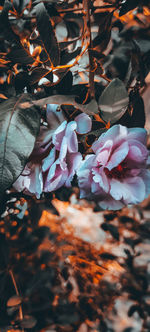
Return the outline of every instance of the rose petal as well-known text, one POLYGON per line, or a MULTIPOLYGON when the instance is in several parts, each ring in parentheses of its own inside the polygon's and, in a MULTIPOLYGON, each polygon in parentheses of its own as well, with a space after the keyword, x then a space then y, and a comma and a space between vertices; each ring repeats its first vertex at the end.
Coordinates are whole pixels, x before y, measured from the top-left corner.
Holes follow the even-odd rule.
POLYGON ((49 129, 56 130, 59 125, 65 120, 65 118, 62 111, 59 111, 57 110, 59 105, 55 104, 47 104, 46 114, 48 125, 49 123, 49 129))
MULTIPOLYGON (((135 140, 130 140, 129 143, 129 148, 128 159, 130 159, 130 161, 133 161, 132 160, 136 162, 137 163, 145 163, 148 157, 148 151, 146 147, 140 142, 135 140)), ((133 165, 132 162, 130 162, 131 166, 133 165)))
POLYGON ((121 125, 114 125, 108 130, 104 133, 102 134, 98 140, 99 141, 94 142, 92 146, 93 151, 96 153, 97 149, 98 149, 103 146, 106 142, 108 140, 113 141, 113 146, 115 147, 117 141, 119 144, 119 141, 126 137, 127 137, 128 133, 128 129, 125 127, 121 125))
POLYGON ((149 197, 147 196, 150 195, 150 171, 145 169, 146 170, 142 170, 140 174, 140 176, 142 179, 145 185, 145 195, 144 199, 145 198, 149 197))
POLYGON ((59 156, 60 163, 65 159, 67 152, 67 138, 65 135, 62 140, 60 151, 59 156))
POLYGON ((110 160, 107 164, 106 167, 107 167, 109 171, 113 169, 113 168, 117 166, 125 159, 128 154, 129 149, 128 142, 124 141, 126 142, 123 142, 117 149, 116 148, 112 154, 111 158, 110 156, 110 160))
POLYGON ((104 166, 104 164, 105 166, 111 153, 112 148, 113 144, 114 143, 110 140, 109 140, 107 141, 106 141, 104 145, 99 150, 98 148, 96 152, 95 150, 96 154, 96 159, 100 164, 104 166))
POLYGON ((92 126, 92 122, 90 117, 86 114, 84 113, 79 114, 76 118, 75 116, 75 120, 77 124, 77 128, 76 130, 78 134, 84 134, 89 132, 90 131, 91 131, 92 126))
POLYGON ((126 178, 123 182, 121 182, 115 179, 111 179, 110 181, 111 187, 110 193, 115 200, 119 200, 123 199, 126 204, 136 204, 140 202, 144 199, 145 195, 145 185, 143 180, 139 177, 134 177, 130 178, 126 178))
POLYGON ((79 153, 74 153, 70 154, 70 152, 67 157, 68 172, 68 177, 65 184, 66 187, 70 187, 71 186, 71 182, 75 174, 75 173, 78 169, 82 159, 82 157, 81 153, 77 152, 79 153))
POLYGON ((67 139, 68 150, 70 153, 74 153, 78 152, 78 143, 77 136, 75 132, 76 126, 77 128, 77 125, 75 121, 70 121, 72 122, 68 123, 66 130, 65 135, 67 139))
POLYGON ((100 173, 93 172, 96 174, 93 176, 93 180, 97 183, 98 183, 101 189, 103 189, 104 192, 108 193, 109 189, 110 188, 108 179, 104 171, 102 169, 100 173))
POLYGON ((110 210, 119 210, 123 208, 124 206, 124 204, 122 202, 114 200, 113 198, 109 197, 108 196, 105 200, 101 201, 99 201, 99 205, 101 208, 107 210, 105 209, 110 210))
POLYGON ((129 128, 128 131, 128 137, 129 141, 131 139, 138 141, 139 141, 145 145, 146 144, 147 132, 144 128, 129 128))
POLYGON ((54 146, 50 152, 50 153, 43 161, 42 167, 42 171, 45 172, 49 169, 54 162, 55 160, 56 150, 54 146))
POLYGON ((60 150, 61 145, 63 137, 65 136, 65 130, 67 125, 67 121, 64 121, 56 130, 53 135, 52 140, 52 141, 55 146, 56 150, 60 150))

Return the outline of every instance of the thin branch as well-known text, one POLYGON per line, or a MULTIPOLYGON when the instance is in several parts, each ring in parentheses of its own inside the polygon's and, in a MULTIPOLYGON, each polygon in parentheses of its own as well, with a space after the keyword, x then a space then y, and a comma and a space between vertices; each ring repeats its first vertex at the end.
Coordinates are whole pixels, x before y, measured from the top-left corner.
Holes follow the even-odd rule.
POLYGON ((90 11, 90 0, 83 0, 83 1, 85 16, 85 35, 87 30, 87 34, 89 41, 88 51, 89 57, 89 89, 89 93, 91 98, 95 98, 94 80, 95 64, 93 56, 91 54, 90 50, 91 50, 93 45, 92 45, 91 28, 90 11))
MULTIPOLYGON (((14 284, 15 291, 17 296, 20 296, 18 288, 16 282, 14 275, 12 270, 10 268, 9 273, 12 280, 13 286, 14 284)), ((19 316, 20 320, 23 320, 23 313, 21 303, 19 306, 19 316)), ((24 329, 22 329, 22 332, 24 332, 24 329)))

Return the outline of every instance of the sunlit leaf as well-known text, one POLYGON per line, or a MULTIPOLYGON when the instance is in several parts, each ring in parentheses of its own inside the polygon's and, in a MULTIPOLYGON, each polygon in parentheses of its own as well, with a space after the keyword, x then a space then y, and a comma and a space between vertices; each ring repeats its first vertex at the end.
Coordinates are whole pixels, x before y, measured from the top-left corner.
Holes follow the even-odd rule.
POLYGON ((52 25, 50 18, 43 3, 44 2, 41 2, 35 7, 36 13, 37 27, 40 34, 41 39, 43 43, 44 48, 51 62, 54 66, 57 66, 59 64, 60 58, 60 54, 58 45, 57 41, 52 25))
POLYGON ((17 306, 21 304, 22 300, 20 296, 14 295, 16 296, 13 296, 10 298, 9 299, 7 302, 7 306, 10 307, 17 306))

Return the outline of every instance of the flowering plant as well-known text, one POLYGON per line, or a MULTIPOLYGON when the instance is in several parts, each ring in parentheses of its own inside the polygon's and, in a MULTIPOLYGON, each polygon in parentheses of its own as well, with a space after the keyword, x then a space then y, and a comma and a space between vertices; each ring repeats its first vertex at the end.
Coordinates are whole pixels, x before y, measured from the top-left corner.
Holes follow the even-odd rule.
POLYGON ((104 133, 92 144, 91 148, 93 153, 87 154, 84 159, 82 155, 78 150, 81 135, 83 135, 91 131, 92 122, 89 116, 82 113, 75 117, 74 121, 67 122, 62 111, 57 111, 57 105, 47 105, 47 120, 48 126, 46 129, 42 127, 30 159, 23 172, 14 184, 14 188, 29 194, 35 194, 38 199, 43 192, 53 192, 63 186, 70 187, 75 174, 77 174, 78 183, 80 190, 80 198, 96 199, 99 205, 104 209, 119 209, 128 204, 137 204, 146 198, 150 192, 150 171, 146 169, 148 155, 148 151, 146 147, 146 130, 142 128, 133 128, 129 129, 121 125, 114 125, 104 133))

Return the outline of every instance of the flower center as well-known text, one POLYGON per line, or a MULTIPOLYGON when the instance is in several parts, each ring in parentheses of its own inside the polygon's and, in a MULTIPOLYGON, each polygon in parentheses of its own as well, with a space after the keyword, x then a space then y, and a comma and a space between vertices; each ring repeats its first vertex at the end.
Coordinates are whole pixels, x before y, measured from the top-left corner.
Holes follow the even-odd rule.
POLYGON ((121 179, 125 178, 126 174, 128 170, 128 169, 125 163, 124 162, 120 163, 117 167, 115 167, 110 171, 106 168, 104 168, 105 174, 108 175, 106 176, 110 178, 121 179))

